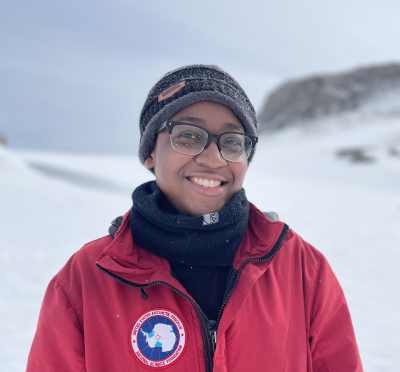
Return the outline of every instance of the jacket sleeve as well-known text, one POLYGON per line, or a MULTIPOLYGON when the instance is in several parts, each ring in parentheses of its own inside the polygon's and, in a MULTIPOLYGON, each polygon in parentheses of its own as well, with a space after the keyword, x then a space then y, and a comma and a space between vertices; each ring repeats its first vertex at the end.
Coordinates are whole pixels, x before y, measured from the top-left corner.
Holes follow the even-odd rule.
POLYGON ((50 283, 47 289, 41 308, 36 332, 28 359, 27 372, 81 372, 85 371, 83 330, 79 320, 75 311, 72 307, 57 277, 54 277, 50 283))
POLYGON ((352 323, 348 307, 341 287, 331 268, 325 258, 321 255, 319 271, 315 288, 313 307, 311 311, 311 321, 309 339, 313 370, 315 372, 360 372, 363 370, 352 323))

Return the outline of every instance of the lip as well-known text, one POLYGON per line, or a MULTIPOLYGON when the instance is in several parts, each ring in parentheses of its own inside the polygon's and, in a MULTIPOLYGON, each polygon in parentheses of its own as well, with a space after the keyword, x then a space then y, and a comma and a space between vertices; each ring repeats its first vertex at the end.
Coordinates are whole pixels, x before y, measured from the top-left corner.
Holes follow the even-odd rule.
POLYGON ((191 173, 185 176, 187 178, 194 177, 206 179, 219 181, 227 183, 228 181, 226 178, 220 175, 215 173, 198 172, 196 173, 191 173))
POLYGON ((195 183, 190 180, 191 177, 194 177, 206 179, 217 181, 225 182, 226 184, 227 180, 224 177, 216 174, 210 173, 193 173, 189 175, 191 176, 185 176, 186 180, 195 191, 203 195, 208 196, 217 196, 223 193, 225 188, 225 184, 220 186, 214 187, 205 187, 201 185, 195 183))

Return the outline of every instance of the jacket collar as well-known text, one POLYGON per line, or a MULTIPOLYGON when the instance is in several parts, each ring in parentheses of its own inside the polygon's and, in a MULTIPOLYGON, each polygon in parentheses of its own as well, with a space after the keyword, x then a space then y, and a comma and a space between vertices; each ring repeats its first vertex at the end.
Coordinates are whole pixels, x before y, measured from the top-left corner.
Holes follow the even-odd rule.
MULTIPOLYGON (((168 283, 175 286, 179 284, 171 275, 170 265, 168 261, 145 250, 134 243, 131 232, 129 222, 130 210, 124 216, 122 223, 112 242, 107 246, 99 257, 96 262, 100 267, 121 278, 130 282, 140 285, 146 285, 156 281, 160 281, 168 283)), ((252 204, 250 202, 250 208, 249 223, 241 244, 234 258, 233 265, 234 269, 238 270, 242 263, 249 258, 259 258, 264 256, 269 253, 279 237, 284 227, 284 223, 278 221, 274 222, 269 221, 265 215, 252 204)))

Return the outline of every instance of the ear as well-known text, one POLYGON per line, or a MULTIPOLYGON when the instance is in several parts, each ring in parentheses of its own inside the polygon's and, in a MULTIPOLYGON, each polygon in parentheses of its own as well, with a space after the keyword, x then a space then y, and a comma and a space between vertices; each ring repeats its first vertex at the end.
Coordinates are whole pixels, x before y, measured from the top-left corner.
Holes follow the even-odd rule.
POLYGON ((154 168, 155 166, 154 151, 153 151, 150 156, 146 159, 144 164, 146 168, 150 170, 154 168))

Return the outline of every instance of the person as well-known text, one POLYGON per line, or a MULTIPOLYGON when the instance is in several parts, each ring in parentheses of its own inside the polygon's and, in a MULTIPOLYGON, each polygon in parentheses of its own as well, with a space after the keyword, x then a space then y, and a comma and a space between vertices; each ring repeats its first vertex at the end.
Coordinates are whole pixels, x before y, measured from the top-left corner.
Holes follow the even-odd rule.
POLYGON ((140 115, 139 159, 155 176, 155 180, 141 185, 133 191, 133 207, 123 217, 114 221, 109 235, 87 244, 74 255, 48 285, 41 309, 37 329, 28 360, 27 372, 60 372, 145 371, 164 368, 168 371, 242 372, 247 371, 363 371, 349 312, 343 292, 327 261, 321 253, 303 240, 283 222, 274 221, 248 201, 242 185, 257 144, 257 123, 255 111, 244 91, 232 77, 216 66, 193 65, 177 69, 164 75, 150 91, 140 115))

